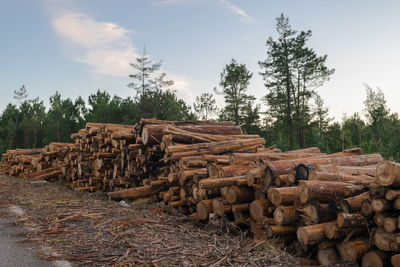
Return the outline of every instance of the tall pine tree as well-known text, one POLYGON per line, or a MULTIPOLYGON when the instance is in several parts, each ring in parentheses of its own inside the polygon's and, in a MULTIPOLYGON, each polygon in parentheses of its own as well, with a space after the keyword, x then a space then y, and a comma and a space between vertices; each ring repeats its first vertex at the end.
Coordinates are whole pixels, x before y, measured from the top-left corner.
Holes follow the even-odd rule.
POLYGON ((267 113, 277 121, 284 122, 282 130, 286 133, 290 149, 295 148, 294 133, 297 134, 299 148, 305 146, 305 138, 304 131, 309 126, 312 119, 309 102, 315 93, 315 89, 323 84, 334 73, 334 69, 327 68, 325 64, 327 56, 317 56, 314 50, 305 46, 311 35, 311 31, 304 31, 298 32, 292 29, 289 23, 289 19, 282 14, 277 18, 276 29, 278 33, 278 39, 274 39, 270 36, 266 42, 267 50, 267 60, 258 62, 261 68, 261 73, 269 93, 263 98, 268 107, 267 113))

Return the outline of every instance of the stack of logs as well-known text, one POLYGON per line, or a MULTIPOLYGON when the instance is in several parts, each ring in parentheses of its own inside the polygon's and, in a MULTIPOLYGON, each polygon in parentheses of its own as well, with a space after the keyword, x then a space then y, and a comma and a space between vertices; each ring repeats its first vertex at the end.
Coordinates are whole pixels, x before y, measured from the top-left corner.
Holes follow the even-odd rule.
POLYGON ((391 262, 395 266, 400 266, 400 236, 400 165, 383 159, 380 154, 363 154, 362 149, 352 149, 332 154, 322 153, 317 147, 284 152, 274 147, 265 148, 265 140, 256 135, 243 135, 241 128, 230 122, 202 121, 163 121, 152 119, 142 119, 137 125, 124 125, 97 123, 87 123, 85 129, 71 135, 74 144, 52 143, 44 149, 19 150, 9 150, 4 154, 0 169, 1 173, 39 179, 62 179, 65 184, 79 190, 108 192, 110 199, 140 199, 147 202, 161 201, 200 221, 218 220, 237 229, 248 227, 257 238, 278 238, 301 254, 321 264, 329 264, 345 260, 359 261, 364 266, 385 266, 391 262))
POLYGON ((7 152, 2 155, 2 161, 0 167, 0 173, 4 174, 24 177, 34 179, 56 180, 60 178, 62 173, 61 169, 65 165, 64 158, 71 151, 75 149, 75 145, 68 143, 53 142, 43 148, 35 149, 23 149, 7 150, 7 152))

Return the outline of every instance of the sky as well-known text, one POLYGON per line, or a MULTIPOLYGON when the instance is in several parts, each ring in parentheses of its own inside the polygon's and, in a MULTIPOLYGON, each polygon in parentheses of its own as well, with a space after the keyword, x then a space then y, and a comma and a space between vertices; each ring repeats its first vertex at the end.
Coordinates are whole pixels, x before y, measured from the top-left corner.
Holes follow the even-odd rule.
MULTIPOLYGON (((329 108, 331 116, 340 121, 344 114, 351 115, 355 112, 361 112, 366 95, 364 83, 384 91, 390 111, 400 112, 400 1, 340 0, 336 1, 320 0, 122 0, 0 0, 0 111, 10 102, 15 103, 12 92, 25 84, 30 99, 38 97, 48 103, 48 98, 58 90, 63 97, 75 98, 80 95, 85 99, 99 89, 124 97, 135 96, 133 89, 126 87, 131 81, 128 75, 134 71, 130 65, 145 47, 153 60, 163 60, 162 71, 167 73, 167 77, 175 81, 174 90, 190 105, 200 93, 211 92, 219 84, 220 74, 226 64, 233 58, 246 65, 253 74, 248 91, 259 99, 268 92, 263 83, 258 62, 266 59, 266 39, 271 36, 276 38, 275 19, 282 13, 289 17, 292 27, 296 30, 312 30, 312 36, 308 43, 319 55, 328 55, 327 66, 336 70, 330 80, 317 90, 329 108)), ((224 99, 217 95, 217 102, 222 105, 224 99)))

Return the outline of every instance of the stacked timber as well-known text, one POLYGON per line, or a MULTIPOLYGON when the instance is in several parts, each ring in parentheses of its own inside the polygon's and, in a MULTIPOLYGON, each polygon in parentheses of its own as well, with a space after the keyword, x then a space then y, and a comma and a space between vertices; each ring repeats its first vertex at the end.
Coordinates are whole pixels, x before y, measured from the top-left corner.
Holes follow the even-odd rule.
MULTIPOLYGON (((109 194, 111 199, 131 199, 147 197, 152 200, 159 199, 171 206, 176 207, 185 212, 192 214, 196 214, 196 204, 200 201, 207 198, 207 190, 198 187, 200 180, 210 177, 221 178, 227 176, 231 177, 241 175, 255 166, 247 162, 233 168, 229 165, 229 158, 228 153, 241 151, 254 152, 264 150, 265 140, 256 135, 243 135, 241 129, 230 122, 202 121, 172 122, 168 121, 142 120, 135 128, 137 137, 136 144, 128 147, 129 155, 133 154, 137 157, 127 164, 138 180, 136 184, 141 186, 119 192, 113 192, 109 194)), ((219 190, 215 186, 213 196, 220 196, 219 190)))
POLYGON ((69 151, 65 158, 66 166, 63 170, 65 183, 70 186, 80 191, 112 191, 130 187, 134 185, 126 171, 127 161, 127 148, 130 144, 135 143, 135 135, 133 131, 134 125, 108 124, 104 123, 86 123, 86 127, 71 135, 77 149, 69 151))
POLYGON ((2 164, 1 166, 2 174, 14 176, 23 176, 33 171, 33 166, 30 162, 38 160, 40 156, 44 151, 44 149, 40 148, 38 149, 21 149, 7 150, 6 153, 2 154, 2 164))
POLYGON ((278 238, 294 247, 298 253, 322 264, 329 264, 345 260, 357 261, 363 266, 387 266, 390 262, 395 266, 400 266, 400 165, 383 159, 379 154, 363 154, 362 149, 351 149, 332 154, 322 153, 317 147, 283 152, 273 146, 265 149, 265 140, 256 135, 243 135, 241 128, 230 122, 202 121, 163 121, 152 119, 143 119, 135 125, 123 125, 99 123, 87 123, 85 128, 71 135, 74 144, 52 143, 42 149, 24 150, 8 150, 3 156, 0 172, 4 174, 23 176, 33 179, 62 179, 65 184, 79 190, 108 192, 110 199, 141 199, 145 201, 160 201, 203 222, 215 219, 224 224, 228 222, 235 226, 248 227, 256 238, 278 238))
POLYGON ((2 163, 3 169, 1 173, 9 175, 20 176, 33 179, 39 179, 56 180, 60 178, 62 173, 61 169, 65 164, 64 160, 65 156, 69 151, 74 149, 74 144, 66 143, 52 142, 46 147, 38 149, 24 149, 8 150, 3 156, 3 161, 2 163))

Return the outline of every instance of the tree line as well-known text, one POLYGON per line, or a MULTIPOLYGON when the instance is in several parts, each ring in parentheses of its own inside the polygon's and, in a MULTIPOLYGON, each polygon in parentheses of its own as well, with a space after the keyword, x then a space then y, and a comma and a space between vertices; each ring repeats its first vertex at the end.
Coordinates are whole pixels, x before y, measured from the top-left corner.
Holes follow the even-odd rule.
POLYGON ((193 106, 178 98, 173 88, 174 81, 167 79, 166 73, 160 73, 162 61, 153 62, 145 50, 131 65, 134 71, 130 76, 131 81, 127 86, 135 92, 133 97, 122 98, 99 89, 96 93, 90 95, 86 101, 80 96, 74 99, 64 98, 57 92, 50 97, 48 107, 39 98, 29 99, 27 89, 23 86, 14 92, 15 103, 9 103, 2 112, 0 118, 0 151, 4 152, 8 148, 31 148, 42 147, 52 141, 70 142, 70 134, 84 127, 85 121, 111 123, 134 124, 144 117, 169 120, 212 119, 235 121, 248 134, 258 134, 265 138, 270 146, 274 144, 285 150, 316 146, 325 152, 330 153, 353 147, 362 147, 366 153, 380 153, 387 158, 400 160, 400 138, 395 138, 400 131, 400 120, 398 114, 390 112, 386 104, 385 96, 380 89, 374 89, 366 85, 366 97, 363 112, 365 119, 358 113, 343 117, 341 122, 334 122, 317 91, 336 71, 326 65, 327 55, 320 56, 311 48, 307 44, 312 35, 311 31, 297 31, 292 28, 287 17, 282 14, 276 20, 277 38, 269 37, 266 42, 266 58, 259 61, 260 70, 258 74, 262 76, 267 93, 260 99, 267 108, 263 110, 254 95, 250 95, 247 91, 253 75, 246 66, 233 59, 222 69, 218 86, 211 90, 196 97, 193 106), (217 106, 214 95, 223 95, 225 104, 221 107, 217 106))

